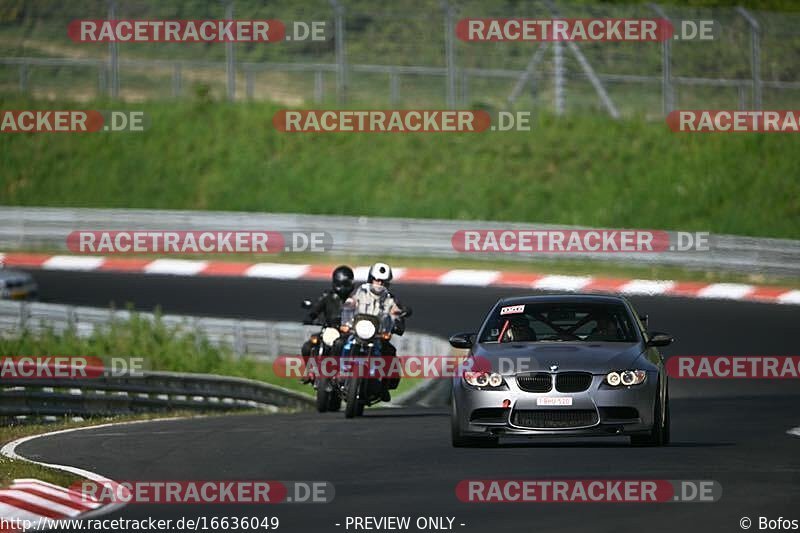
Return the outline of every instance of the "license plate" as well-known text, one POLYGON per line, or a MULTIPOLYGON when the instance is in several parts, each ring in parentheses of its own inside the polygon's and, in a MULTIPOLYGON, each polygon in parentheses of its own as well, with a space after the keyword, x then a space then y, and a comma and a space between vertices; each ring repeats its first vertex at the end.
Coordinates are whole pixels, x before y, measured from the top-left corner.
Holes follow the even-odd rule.
POLYGON ((570 406, 573 404, 572 397, 541 397, 537 399, 537 406, 570 406))

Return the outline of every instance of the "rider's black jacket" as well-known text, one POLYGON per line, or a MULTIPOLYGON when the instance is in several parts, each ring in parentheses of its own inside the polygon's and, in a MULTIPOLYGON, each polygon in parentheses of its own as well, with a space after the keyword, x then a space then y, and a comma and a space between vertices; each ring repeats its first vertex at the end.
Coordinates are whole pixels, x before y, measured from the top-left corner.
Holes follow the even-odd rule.
POLYGON ((341 308, 344 300, 336 293, 332 291, 324 291, 318 300, 312 306, 309 311, 304 323, 308 324, 317 323, 327 327, 339 327, 341 320, 341 308))

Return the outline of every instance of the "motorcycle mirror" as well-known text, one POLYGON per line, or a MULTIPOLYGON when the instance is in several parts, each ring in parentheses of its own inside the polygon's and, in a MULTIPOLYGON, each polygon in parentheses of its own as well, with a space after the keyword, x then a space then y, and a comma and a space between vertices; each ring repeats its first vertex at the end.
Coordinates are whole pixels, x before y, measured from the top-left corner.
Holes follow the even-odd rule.
POLYGON ((302 308, 307 309, 311 308, 312 307, 312 303, 310 300, 306 299, 302 301, 301 306, 302 308))

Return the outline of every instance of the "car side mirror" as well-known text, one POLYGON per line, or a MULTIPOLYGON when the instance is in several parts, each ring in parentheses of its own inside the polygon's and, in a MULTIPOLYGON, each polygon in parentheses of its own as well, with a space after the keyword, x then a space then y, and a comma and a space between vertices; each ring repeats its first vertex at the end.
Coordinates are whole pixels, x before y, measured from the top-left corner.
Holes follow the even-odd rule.
POLYGON ((647 314, 641 314, 640 316, 639 314, 639 319, 644 327, 646 330, 648 326, 648 321, 649 317, 647 314))
POLYGON ((648 347, 661 347, 670 345, 674 340, 672 336, 665 333, 653 332, 647 344, 648 347))
POLYGON ((474 333, 459 333, 451 336, 449 339, 451 346, 461 349, 470 349, 473 345, 473 341, 474 333))
POLYGON ((301 304, 301 307, 305 309, 309 309, 312 307, 312 303, 310 300, 306 299, 307 300, 303 300, 301 304))

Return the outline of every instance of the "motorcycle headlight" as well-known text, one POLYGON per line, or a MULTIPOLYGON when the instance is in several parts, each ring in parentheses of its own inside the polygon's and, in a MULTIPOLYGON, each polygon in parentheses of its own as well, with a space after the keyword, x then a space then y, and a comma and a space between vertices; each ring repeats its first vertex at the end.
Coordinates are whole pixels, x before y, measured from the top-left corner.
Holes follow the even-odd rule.
POLYGON ((376 327, 371 321, 367 320, 360 320, 355 323, 354 328, 356 335, 360 338, 364 340, 369 340, 375 335, 376 331, 376 327))
POLYGON ((341 336, 339 332, 336 328, 328 327, 323 329, 322 336, 322 340, 327 346, 332 346, 335 341, 341 336))
POLYGON ((615 372, 610 372, 606 377, 606 382, 610 385, 614 387, 621 385, 628 386, 638 385, 646 381, 646 372, 642 370, 625 370, 627 371, 615 372))
POLYGON ((497 373, 491 373, 480 371, 478 372, 468 371, 463 373, 463 377, 467 384, 476 387, 500 388, 505 386, 505 382, 502 376, 497 373))

